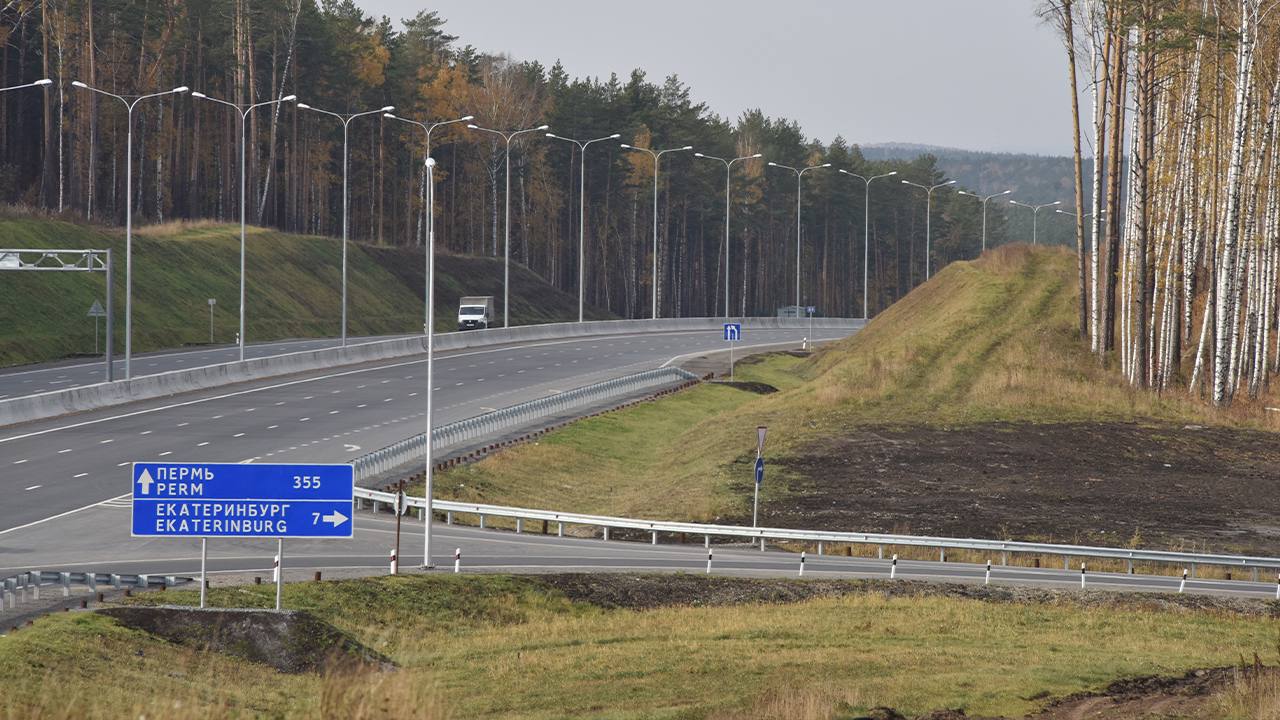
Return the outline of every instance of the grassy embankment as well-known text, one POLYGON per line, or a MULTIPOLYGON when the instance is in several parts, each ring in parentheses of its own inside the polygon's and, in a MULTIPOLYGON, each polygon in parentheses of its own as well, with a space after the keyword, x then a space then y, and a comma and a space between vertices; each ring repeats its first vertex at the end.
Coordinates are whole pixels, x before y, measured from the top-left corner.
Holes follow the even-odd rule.
MULTIPOLYGON (((855 336, 825 348, 807 360, 782 355, 738 366, 740 379, 767 382, 783 391, 764 396, 723 386, 704 386, 662 401, 579 422, 542 440, 442 474, 438 486, 448 497, 497 503, 671 519, 709 520, 722 515, 741 515, 750 499, 749 480, 757 424, 770 426, 767 455, 781 458, 820 438, 853 433, 866 426, 951 425, 994 421, 1057 422, 1142 419, 1265 426, 1268 421, 1260 407, 1244 406, 1219 414, 1179 390, 1161 395, 1129 388, 1116 371, 1101 366, 1074 336, 1073 256, 1058 249, 1012 246, 993 251, 977 261, 954 263, 886 311, 855 336)), ((774 501, 787 483, 766 482, 762 502, 774 501)), ((770 464, 769 478, 787 472, 770 464)))
MULTIPOLYGON (((669 607, 652 610, 606 609, 568 598, 532 579, 491 576, 419 576, 289 585, 285 606, 313 611, 400 664, 400 672, 288 676, 224 656, 200 654, 90 614, 56 615, 0 640, 0 718, 224 717, 783 718, 848 718, 877 705, 890 705, 910 714, 957 706, 972 714, 1022 715, 1048 698, 1100 687, 1118 676, 1180 673, 1189 668, 1229 664, 1275 653, 1275 621, 1230 613, 998 602, 940 597, 894 597, 862 592, 789 604, 756 604, 722 607, 669 607)), ((251 586, 211 591, 214 605, 270 607, 273 588, 251 586)), ((170 592, 151 601, 194 603, 193 592, 170 592)))
MULTIPOLYGON (((233 343, 238 327, 239 225, 199 222, 136 228, 134 244, 134 352, 209 342, 209 298, 215 298, 214 337, 217 343, 233 343)), ((248 341, 339 335, 340 317, 341 242, 332 238, 294 235, 257 227, 248 229, 247 258, 248 341)), ((86 314, 95 299, 105 303, 105 279, 101 273, 8 273, 0 290, 0 366, 39 361, 94 351, 94 323, 86 314)), ((349 332, 351 336, 422 332, 423 257, 420 249, 379 247, 352 242, 349 247, 349 332)), ((42 219, 0 217, 0 246, 19 248, 112 248, 116 264, 117 347, 122 347, 125 272, 123 230, 42 219)), ((501 314, 502 260, 441 254, 437 270, 436 329, 456 330, 457 298, 464 294, 497 295, 501 314)), ((512 267, 512 324, 524 324, 576 318, 576 298, 552 288, 521 265, 512 267)), ((605 317, 590 308, 591 318, 605 317)))

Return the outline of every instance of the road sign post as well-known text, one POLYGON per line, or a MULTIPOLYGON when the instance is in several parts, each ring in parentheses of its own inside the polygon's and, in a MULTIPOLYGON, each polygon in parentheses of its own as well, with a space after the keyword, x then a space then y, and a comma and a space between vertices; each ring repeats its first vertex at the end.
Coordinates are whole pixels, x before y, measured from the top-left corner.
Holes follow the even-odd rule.
POLYGON ((758 518, 759 496, 764 477, 764 460, 762 454, 767 432, 767 426, 757 426, 757 433, 758 438, 757 449, 757 455, 754 467, 755 479, 754 486, 753 509, 753 527, 758 527, 758 518))
POLYGON ((741 340, 741 332, 742 328, 741 323, 725 323, 723 326, 723 339, 729 343, 730 363, 730 377, 731 383, 734 379, 734 343, 741 340))
POLYGON ((213 345, 214 339, 214 308, 216 304, 216 298, 208 298, 209 316, 209 343, 213 345))
POLYGON ((101 303, 96 298, 88 311, 87 316, 94 318, 95 338, 94 354, 98 354, 99 342, 99 318, 108 316, 101 303))
POLYGON ((133 464, 131 475, 132 505, 131 536, 197 538, 202 539, 202 588, 206 570, 204 546, 208 538, 275 538, 278 542, 278 559, 276 606, 280 607, 283 577, 283 539, 288 538, 351 538, 353 534, 354 498, 354 474, 352 465, 298 464, 239 464, 225 463, 150 462, 133 464))
POLYGON ((808 317, 808 341, 813 344, 813 317, 816 311, 816 307, 812 306, 806 306, 806 313, 808 317))

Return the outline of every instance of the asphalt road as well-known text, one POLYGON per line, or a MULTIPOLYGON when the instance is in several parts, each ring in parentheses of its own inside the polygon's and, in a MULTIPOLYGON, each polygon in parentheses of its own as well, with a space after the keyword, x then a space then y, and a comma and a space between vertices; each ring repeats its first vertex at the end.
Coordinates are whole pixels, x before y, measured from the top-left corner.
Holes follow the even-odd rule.
MULTIPOLYGON (((293 378, 263 381, 5 428, 0 440, 0 533, 118 497, 130 489, 128 465, 135 461, 158 460, 224 462, 341 462, 423 431, 425 357, 411 357, 293 378)), ((723 348, 720 332, 705 330, 549 341, 441 354, 436 365, 436 421, 444 424, 549 394, 658 366, 678 355, 723 348)), ((800 341, 808 330, 752 330, 743 345, 800 341)), ((817 339, 842 337, 848 330, 816 330, 817 339)), ((0 564, 7 564, 5 548, 0 547, 0 564)))
MULTIPOLYGON (((92 360, 81 358, 46 363, 0 368, 0 400, 105 381, 105 359, 92 360)), ((240 358, 237 345, 212 345, 193 348, 169 350, 135 355, 132 359, 132 370, 135 377, 235 361, 240 358)), ((250 359, 340 346, 340 340, 336 338, 319 338, 250 344, 246 346, 245 357, 250 359)), ((117 348, 113 366, 118 380, 124 378, 123 348, 117 348)), ((403 335, 348 338, 349 344, 406 337, 403 335)))
MULTIPOLYGON (((548 536, 435 523, 432 559, 438 572, 452 572, 454 548, 461 549, 463 572, 671 572, 706 573, 707 552, 700 544, 684 545, 548 536)), ((129 507, 123 500, 30 528, 17 534, 0 535, 0 578, 31 569, 64 570, 197 576, 199 569, 199 541, 128 538, 129 507)), ((298 540, 285 542, 286 581, 308 579, 315 568, 325 570, 327 575, 365 575, 386 572, 390 547, 394 546, 394 517, 362 511, 355 516, 355 537, 351 540, 298 540)), ((793 553, 736 546, 714 546, 712 574, 752 577, 799 577, 799 556, 793 553)), ((209 543, 209 572, 213 574, 260 575, 270 580, 275 541, 216 540, 209 543)), ((889 578, 889 560, 808 555, 805 565, 805 578, 889 578)), ((993 565, 991 583, 1062 589, 1080 589, 1079 571, 993 565)), ((919 561, 899 561, 897 579, 974 583, 984 582, 984 565, 919 561)), ((1178 592, 1181 577, 1094 573, 1087 575, 1088 590, 1178 592)), ((1265 598, 1274 597, 1276 585, 1265 582, 1189 579, 1185 591, 1189 593, 1265 598)), ((401 566, 407 569, 422 565, 422 523, 405 517, 401 545, 401 566)))

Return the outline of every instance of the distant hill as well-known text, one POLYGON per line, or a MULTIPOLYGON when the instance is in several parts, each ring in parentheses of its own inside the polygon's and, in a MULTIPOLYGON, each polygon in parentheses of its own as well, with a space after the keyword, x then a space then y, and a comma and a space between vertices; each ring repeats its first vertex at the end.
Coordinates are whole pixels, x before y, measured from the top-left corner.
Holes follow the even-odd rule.
MULTIPOLYGON (((891 142, 859 146, 865 158, 876 160, 911 160, 923 154, 930 154, 937 158, 939 168, 962 185, 984 194, 990 194, 1009 189, 1014 190, 1007 198, 1030 204, 1041 204, 1059 200, 1063 210, 1072 211, 1074 204, 1074 183, 1071 157, 975 151, 921 144, 891 142)), ((1041 243, 1074 246, 1074 235, 1070 218, 1054 214, 1047 208, 1040 212, 1038 238, 1041 243)), ((1031 211, 1000 202, 1006 212, 1008 235, 1011 239, 1030 241, 1032 232, 1031 211)), ((1086 159, 1084 165, 1087 198, 1088 178, 1092 171, 1092 160, 1086 159)), ((1092 205, 1086 199, 1086 209, 1092 205)))

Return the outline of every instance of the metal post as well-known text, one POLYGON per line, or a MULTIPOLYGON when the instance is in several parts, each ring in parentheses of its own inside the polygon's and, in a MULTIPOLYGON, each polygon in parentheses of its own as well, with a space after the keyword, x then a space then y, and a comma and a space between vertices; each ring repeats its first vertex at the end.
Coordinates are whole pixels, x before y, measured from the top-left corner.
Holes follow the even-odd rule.
POLYGON ((127 117, 126 174, 126 261, 125 354, 125 380, 131 379, 132 297, 132 181, 132 116, 134 105, 126 103, 128 108, 127 117))
MULTIPOLYGON (((731 318, 730 291, 730 202, 732 160, 726 164, 725 216, 725 319, 731 318)), ((731 355, 731 380, 732 378, 732 353, 731 355)))
POLYGON ((113 286, 114 278, 114 269, 112 251, 109 247, 106 252, 106 335, 104 345, 106 381, 111 383, 114 379, 114 364, 113 354, 114 342, 113 338, 114 330, 113 286))
POLYGON ((347 341, 347 254, 349 197, 348 192, 348 153, 349 123, 351 118, 343 118, 343 203, 342 236, 341 299, 341 345, 345 348, 347 341))
POLYGON ((981 249, 983 253, 985 253, 987 236, 987 202, 990 198, 985 198, 982 203, 982 238, 981 249))
POLYGON ((578 322, 584 322, 584 301, 585 297, 584 278, 585 246, 585 146, 581 146, 580 151, 580 233, 578 267, 578 278, 579 304, 578 322))
POLYGON ((506 140, 505 167, 506 173, 505 198, 504 231, 504 319, 503 328, 509 327, 509 274, 510 252, 510 161, 511 141, 514 135, 507 135, 506 140))
MULTIPOLYGON (((247 120, 249 109, 241 111, 240 138, 240 274, 239 299, 239 324, 238 343, 239 360, 243 362, 245 358, 246 332, 245 320, 246 284, 245 274, 246 264, 246 170, 247 120)), ((209 308, 211 321, 210 328, 211 337, 210 341, 211 345, 213 341, 213 305, 209 308)))
POLYGON ((206 599, 207 587, 207 538, 201 538, 201 555, 200 578, 199 608, 203 609, 207 607, 206 599))
POLYGON ((931 201, 932 193, 934 188, 928 188, 926 199, 926 251, 925 255, 926 273, 926 282, 930 277, 931 266, 930 261, 931 237, 931 201))
MULTIPOLYGON (((427 313, 426 418, 425 445, 425 496, 424 529, 424 553, 423 568, 429 569, 434 567, 431 560, 432 510, 434 470, 433 453, 433 439, 434 427, 433 423, 434 321, 434 217, 432 212, 427 230, 427 313)), ((429 205, 434 203, 434 159, 427 157, 427 195, 429 205)))
POLYGON ((658 177, 660 157, 660 153, 654 155, 653 219, 653 249, 651 282, 652 298, 652 319, 658 319, 658 196, 659 188, 658 177))
POLYGON ((795 278, 796 286, 795 304, 798 308, 801 304, 801 291, 800 289, 801 275, 801 188, 803 171, 799 171, 797 175, 796 229, 796 276, 795 278))
POLYGON ((869 266, 869 192, 870 180, 864 180, 864 230, 863 303, 863 317, 864 321, 869 319, 868 298, 869 266))
MULTIPOLYGON (((754 465, 753 467, 753 483, 754 487, 753 504, 753 528, 758 527, 758 515, 759 495, 760 483, 755 481, 754 472, 754 465)), ((761 455, 758 449, 757 456, 757 461, 760 459, 761 455)))
POLYGON ((275 601, 275 608, 277 611, 281 610, 281 605, 283 581, 283 563, 284 559, 283 544, 283 538, 278 538, 278 543, 277 556, 279 561, 278 566, 275 601))

